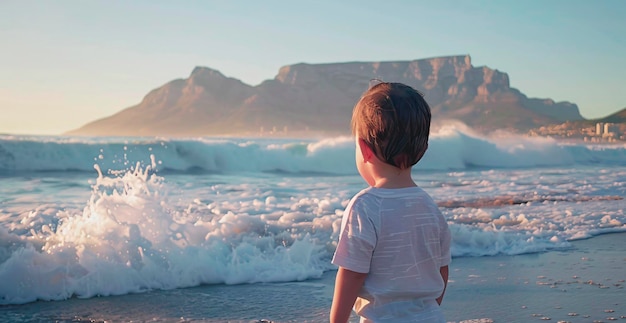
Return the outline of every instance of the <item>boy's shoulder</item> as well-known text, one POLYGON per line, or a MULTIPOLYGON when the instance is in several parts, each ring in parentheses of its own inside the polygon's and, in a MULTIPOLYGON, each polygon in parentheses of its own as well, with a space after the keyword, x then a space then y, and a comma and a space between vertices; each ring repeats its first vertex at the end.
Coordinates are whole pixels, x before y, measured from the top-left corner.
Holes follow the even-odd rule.
POLYGON ((397 189, 391 189, 371 187, 366 188, 360 191, 352 197, 347 207, 349 209, 358 206, 363 206, 370 205, 368 206, 376 205, 389 200, 403 200, 405 201, 410 200, 414 203, 434 204, 434 201, 430 195, 418 186, 414 187, 410 187, 397 189))
POLYGON ((357 193, 350 201, 349 206, 353 207, 357 205, 362 206, 370 205, 369 206, 380 204, 386 201, 392 202, 394 199, 400 203, 408 203, 422 205, 426 207, 438 210, 438 206, 434 199, 424 190, 418 186, 412 187, 394 189, 390 189, 371 187, 366 188, 357 193))
POLYGON ((413 186, 415 187, 397 188, 391 189, 383 188, 369 187, 360 191, 354 196, 370 195, 382 198, 402 198, 406 197, 411 198, 422 196, 429 196, 423 189, 418 186, 413 186))

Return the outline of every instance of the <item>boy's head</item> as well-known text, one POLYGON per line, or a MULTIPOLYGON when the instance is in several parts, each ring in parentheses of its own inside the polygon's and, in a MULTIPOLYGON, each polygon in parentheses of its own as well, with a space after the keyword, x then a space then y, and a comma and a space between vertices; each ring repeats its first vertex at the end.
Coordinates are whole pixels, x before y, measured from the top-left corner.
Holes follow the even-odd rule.
POLYGON ((384 82, 375 85, 366 91, 354 108, 352 118, 352 132, 370 148, 381 161, 401 169, 406 169, 416 164, 423 156, 427 149, 431 118, 430 107, 419 92, 411 87, 401 83, 388 83, 384 82))

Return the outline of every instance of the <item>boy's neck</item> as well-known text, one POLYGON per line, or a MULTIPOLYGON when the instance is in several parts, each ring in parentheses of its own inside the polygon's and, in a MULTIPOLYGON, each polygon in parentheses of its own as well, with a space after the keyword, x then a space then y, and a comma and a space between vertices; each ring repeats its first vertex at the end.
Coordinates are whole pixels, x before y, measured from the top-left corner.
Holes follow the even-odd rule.
POLYGON ((357 155, 357 159, 362 158, 363 162, 357 161, 357 167, 361 167, 358 172, 364 171, 361 174, 371 187, 384 188, 392 189, 412 187, 417 186, 411 176, 411 166, 405 169, 401 169, 395 166, 390 165, 378 158, 372 149, 361 139, 357 138, 357 148, 360 152, 360 155, 357 155))
POLYGON ((385 166, 380 167, 379 166, 374 178, 374 183, 373 187, 379 188, 396 189, 401 188, 414 187, 418 185, 413 181, 411 174, 411 168, 405 169, 402 170, 396 167, 390 166, 392 165, 382 164, 385 166))

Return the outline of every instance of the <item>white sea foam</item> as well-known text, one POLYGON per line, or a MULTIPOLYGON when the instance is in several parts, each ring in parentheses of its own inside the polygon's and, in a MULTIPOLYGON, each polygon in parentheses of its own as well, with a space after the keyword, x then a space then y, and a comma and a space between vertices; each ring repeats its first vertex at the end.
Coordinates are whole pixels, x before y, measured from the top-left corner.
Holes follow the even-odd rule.
MULTIPOLYGON (((65 171, 70 170, 91 171, 93 163, 97 162, 104 169, 116 169, 131 166, 136 162, 146 165, 151 165, 151 156, 156 156, 158 170, 195 171, 202 170, 210 172, 237 171, 266 172, 270 171, 331 173, 338 174, 356 174, 353 166, 354 144, 353 139, 346 137, 319 140, 221 139, 198 138, 194 139, 121 138, 101 138, 33 137, 0 136, 0 172, 31 171, 65 171)), ((456 128, 444 127, 437 133, 432 133, 429 150, 416 169, 440 170, 465 169, 469 167, 502 168, 587 165, 592 164, 622 165, 626 157, 626 145, 610 145, 604 146, 580 144, 564 144, 554 140, 538 138, 505 136, 483 137, 460 131, 456 128)))
POLYGON ((11 224, 9 230, 0 229, 0 238, 2 242, 0 265, 0 304, 29 302, 38 299, 64 299, 72 296, 85 297, 122 294, 152 289, 164 289, 193 286, 204 283, 241 283, 289 281, 318 277, 325 271, 330 269, 327 246, 333 227, 333 221, 315 220, 315 214, 304 213, 304 210, 322 212, 332 203, 341 208, 340 200, 324 202, 301 200, 294 204, 291 212, 282 211, 274 218, 270 199, 263 201, 251 198, 205 205, 197 200, 185 209, 178 209, 163 194, 163 178, 150 173, 148 168, 137 167, 117 177, 99 176, 93 186, 92 196, 81 213, 59 209, 53 218, 41 216, 35 212, 21 215, 22 219, 11 224), (264 216, 250 215, 262 212, 264 216), (324 232, 321 237, 315 231, 324 232))
MULTIPOLYGON (((4 173, 0 186, 0 283, 0 304, 14 304, 37 300, 110 295, 220 283, 229 284, 305 280, 335 268, 330 264, 340 224, 341 213, 350 197, 365 186, 354 170, 354 139, 338 138, 316 141, 284 140, 203 139, 185 140, 161 139, 141 140, 56 138, 5 138, 0 139, 0 158, 4 173), (26 171, 77 169, 85 172, 30 172, 26 171), (169 173, 165 169, 182 171, 169 173)), ((528 253, 569 247, 569 241, 611 232, 626 231, 626 170, 623 146, 564 145, 551 140, 503 137, 488 139, 450 129, 434 136, 424 165, 414 172, 416 181, 439 202, 453 232, 453 253, 454 257, 528 253)))

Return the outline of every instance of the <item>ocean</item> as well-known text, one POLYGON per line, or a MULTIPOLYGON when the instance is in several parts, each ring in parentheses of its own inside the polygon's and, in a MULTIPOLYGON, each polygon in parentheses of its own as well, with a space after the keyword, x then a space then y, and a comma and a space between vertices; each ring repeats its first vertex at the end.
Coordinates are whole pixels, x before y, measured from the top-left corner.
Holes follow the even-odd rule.
MULTIPOLYGON (((114 302, 116 307, 150 305, 154 308, 133 321, 185 321, 158 313, 165 308, 150 303, 159 299, 181 299, 179 306, 191 306, 181 300, 192 296, 202 304, 203 321, 261 322, 256 310, 268 307, 261 302, 291 295, 274 303, 277 313, 267 321, 316 321, 329 307, 328 281, 336 269, 330 262, 338 236, 342 211, 351 197, 366 186, 354 167, 354 138, 346 137, 308 139, 266 138, 145 138, 0 135, 0 320, 39 321, 41 311, 52 306, 60 316, 45 316, 56 321, 97 320, 114 321, 138 314, 133 309, 119 314, 101 302, 114 302), (89 312, 93 316, 72 316, 72 310, 93 299, 101 300, 89 312), (259 299, 259 306, 241 307, 242 302, 250 304, 250 299, 259 299), (307 302, 315 303, 316 311, 307 311, 307 302)), ((626 231, 626 144, 591 144, 500 133, 485 137, 456 127, 446 127, 431 135, 429 150, 413 171, 414 181, 436 199, 453 232, 452 254, 455 260, 549 253, 567 253, 576 241, 626 231)))

